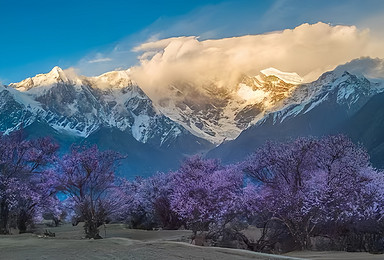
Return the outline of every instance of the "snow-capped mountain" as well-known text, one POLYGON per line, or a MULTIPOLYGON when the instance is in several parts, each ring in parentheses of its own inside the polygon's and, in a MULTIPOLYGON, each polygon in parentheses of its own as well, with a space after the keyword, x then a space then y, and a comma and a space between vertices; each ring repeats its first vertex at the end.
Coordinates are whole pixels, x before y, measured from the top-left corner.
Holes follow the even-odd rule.
MULTIPOLYGON (((268 112, 258 122, 241 133, 239 137, 233 141, 224 143, 209 153, 209 156, 221 158, 224 161, 236 161, 243 158, 254 150, 268 140, 284 140, 301 136, 317 136, 341 133, 349 135, 357 142, 372 142, 367 140, 362 140, 360 136, 353 130, 351 126, 362 128, 363 120, 354 120, 358 113, 360 118, 366 117, 371 118, 372 109, 365 108, 370 102, 384 91, 384 85, 383 83, 384 73, 381 74, 381 78, 373 77, 366 78, 364 74, 369 75, 369 73, 359 73, 362 69, 366 72, 370 69, 361 64, 367 64, 367 59, 361 59, 338 67, 333 71, 325 73, 315 82, 300 85, 294 89, 290 96, 282 101, 278 110, 268 112), (349 69, 353 74, 344 69, 349 69)), ((384 63, 384 61, 377 61, 379 64, 372 63, 370 71, 377 71, 384 63)), ((371 154, 374 160, 379 155, 372 149, 371 154)), ((377 135, 371 135, 371 139, 377 139, 377 135)))
POLYGON ((56 67, 46 74, 41 74, 7 86, 0 86, 0 131, 9 132, 17 129, 22 125, 27 133, 32 136, 52 136, 57 140, 64 151, 74 142, 79 143, 97 144, 103 149, 115 149, 128 157, 123 162, 125 174, 129 176, 149 174, 159 170, 168 170, 177 166, 182 157, 212 148, 212 144, 191 134, 180 125, 167 117, 156 108, 146 94, 129 78, 129 71, 112 71, 97 77, 88 77, 80 76, 72 71, 56 67))
POLYGON ((219 144, 226 140, 233 140, 243 131, 260 120, 266 112, 277 110, 282 105, 284 100, 290 96, 302 80, 296 73, 285 73, 273 68, 262 70, 260 75, 254 76, 242 75, 234 86, 224 87, 220 87, 217 82, 208 82, 202 86, 197 86, 192 83, 179 82, 170 86, 167 98, 161 99, 156 105, 160 111, 198 137, 208 140, 213 143, 219 144))
MULTIPOLYGON (((79 76, 72 72, 67 72, 56 66, 47 74, 40 74, 17 83, 10 84, 6 91, 11 91, 16 102, 22 107, 23 113, 27 113, 31 119, 23 121, 26 126, 36 120, 45 122, 53 128, 59 131, 82 137, 87 137, 101 127, 113 127, 123 131, 128 130, 136 140, 143 143, 156 142, 160 146, 186 132, 183 128, 165 116, 154 107, 151 101, 137 85, 130 80, 127 71, 113 71, 97 77, 89 77, 79 76)), ((9 125, 3 125, 1 130, 9 129, 9 125)))
MULTIPOLYGON (((220 158, 225 162, 234 162, 242 159, 267 140, 282 140, 299 136, 313 135, 317 136, 338 133, 349 134, 355 141, 366 143, 374 160, 379 156, 384 156, 384 143, 375 130, 365 129, 360 123, 365 116, 369 117, 375 107, 376 118, 384 113, 383 109, 379 104, 384 91, 384 60, 364 58, 350 62, 322 75, 319 79, 311 83, 304 83, 301 77, 293 72, 283 72, 273 68, 263 69, 257 76, 241 75, 233 85, 223 87, 222 82, 208 81, 201 85, 189 82, 175 82, 169 86, 166 97, 153 102, 131 78, 131 70, 109 72, 96 77, 79 76, 73 71, 56 67, 47 74, 41 74, 7 86, 0 86, 0 131, 10 132, 22 125, 33 135, 53 135, 62 144, 73 142, 83 142, 96 143, 105 148, 117 150, 129 156, 126 166, 130 175, 152 173, 157 170, 167 170, 178 165, 183 156, 201 152, 209 152, 207 156, 220 158), (374 136, 368 137, 374 132, 374 136)), ((370 128, 377 127, 377 122, 370 121, 365 123, 370 128)))

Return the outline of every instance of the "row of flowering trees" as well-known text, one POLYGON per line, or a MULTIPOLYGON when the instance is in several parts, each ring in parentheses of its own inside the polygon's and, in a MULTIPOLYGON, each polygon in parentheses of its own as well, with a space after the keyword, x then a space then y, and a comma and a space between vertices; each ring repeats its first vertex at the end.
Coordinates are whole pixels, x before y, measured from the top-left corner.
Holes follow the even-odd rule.
POLYGON ((375 250, 366 247, 368 239, 372 247, 383 239, 384 223, 384 175, 370 165, 366 151, 343 136, 331 136, 320 139, 302 138, 284 143, 268 143, 258 149, 244 161, 236 165, 224 166, 217 161, 196 156, 185 160, 178 170, 170 173, 160 173, 148 178, 137 178, 132 181, 115 177, 116 165, 124 157, 112 151, 101 151, 96 147, 73 147, 70 153, 58 158, 56 154, 58 147, 48 138, 29 140, 24 139, 20 130, 9 135, 0 135, 0 233, 7 233, 12 225, 17 226, 21 232, 25 232, 29 223, 46 213, 58 217, 62 211, 70 209, 75 221, 84 221, 85 235, 90 238, 100 238, 98 227, 108 221, 122 221, 136 228, 153 228, 157 227, 173 229, 183 226, 192 230, 195 236, 202 231, 215 241, 222 240, 229 231, 233 238, 242 239, 249 249, 265 250, 276 242, 276 238, 283 235, 294 242, 295 246, 302 249, 311 249, 313 236, 326 236, 340 242, 345 249, 347 237, 353 235, 365 250, 375 250), (247 224, 253 224, 264 229, 259 241, 249 241, 239 230, 247 224), (57 199, 56 193, 64 194, 66 199, 62 202, 57 199))
POLYGON ((137 179, 132 182, 126 182, 123 188, 121 198, 129 202, 121 212, 120 219, 129 223, 134 227, 150 227, 159 226, 169 228, 176 228, 183 225, 197 233, 202 230, 213 239, 220 240, 232 227, 233 239, 241 238, 248 248, 256 250, 267 250, 282 236, 294 242, 297 249, 311 249, 314 236, 329 237, 338 249, 353 250, 384 250, 384 173, 371 166, 368 155, 363 147, 357 146, 343 135, 320 138, 301 138, 283 143, 268 143, 258 149, 244 161, 236 165, 223 166, 216 160, 204 159, 198 156, 187 159, 177 171, 166 174, 158 174, 146 179, 137 179), (262 237, 257 241, 250 241, 235 229, 251 223, 264 228, 262 237))

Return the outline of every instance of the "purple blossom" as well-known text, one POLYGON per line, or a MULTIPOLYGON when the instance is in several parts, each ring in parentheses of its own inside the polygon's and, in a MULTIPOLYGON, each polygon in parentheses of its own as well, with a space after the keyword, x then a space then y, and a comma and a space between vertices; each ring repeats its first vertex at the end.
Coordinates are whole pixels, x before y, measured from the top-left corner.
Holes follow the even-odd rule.
POLYGON ((346 137, 340 136, 330 136, 322 139, 302 138, 286 143, 269 143, 259 149, 244 162, 243 168, 246 173, 258 183, 260 196, 256 203, 255 209, 267 211, 269 215, 268 220, 275 220, 284 224, 298 244, 303 248, 310 248, 311 244, 309 237, 316 232, 320 233, 327 227, 336 230, 338 226, 367 218, 369 214, 380 211, 382 192, 382 175, 370 166, 369 157, 363 148, 355 145, 346 137))
POLYGON ((25 140, 22 130, 18 130, 8 135, 0 134, 0 227, 2 233, 9 233, 10 220, 15 220, 20 232, 25 232, 28 224, 41 215, 45 208, 49 208, 56 204, 54 196, 57 178, 48 167, 56 160, 56 153, 58 146, 49 138, 42 138, 30 140, 25 140))
POLYGON ((230 219, 240 211, 243 182, 243 175, 234 167, 223 167, 215 160, 204 160, 200 157, 196 156, 186 160, 174 176, 173 187, 173 191, 171 195, 171 207, 195 232, 203 230, 213 223, 221 225, 225 225, 230 219))
POLYGON ((60 174, 59 178, 60 186, 60 190, 66 194, 73 203, 75 213, 79 219, 85 221, 84 227, 87 237, 92 238, 100 238, 98 227, 107 221, 117 208, 118 203, 115 202, 118 197, 111 197, 114 193, 116 189, 115 182, 115 172, 116 162, 122 157, 114 151, 99 151, 96 145, 90 148, 84 147, 72 147, 71 153, 63 157, 59 164, 57 169, 60 174))

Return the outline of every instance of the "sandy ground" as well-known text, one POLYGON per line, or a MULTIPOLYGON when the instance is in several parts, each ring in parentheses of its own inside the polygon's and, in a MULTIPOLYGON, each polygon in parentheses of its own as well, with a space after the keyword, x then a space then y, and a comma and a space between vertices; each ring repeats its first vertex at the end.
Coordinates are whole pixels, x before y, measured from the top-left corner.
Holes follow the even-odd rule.
POLYGON ((384 258, 384 254, 371 254, 363 252, 342 252, 338 251, 332 252, 328 251, 324 252, 320 251, 307 251, 303 252, 293 252, 285 254, 286 256, 290 256, 299 258, 303 259, 308 259, 335 260, 368 260, 379 259, 383 260, 384 258))
POLYGON ((127 229, 123 225, 117 224, 107 226, 105 231, 102 227, 100 234, 107 237, 105 239, 97 240, 82 239, 83 235, 83 231, 81 225, 74 227, 70 225, 66 225, 56 228, 47 228, 52 232, 56 233, 56 238, 43 238, 38 236, 38 233, 42 233, 44 229, 40 228, 35 234, 29 234, 0 236, 0 259, 102 259, 121 259, 154 260, 167 259, 171 260, 176 259, 216 259, 220 260, 253 259, 371 259, 384 259, 384 255, 372 255, 364 253, 324 252, 295 252, 282 256, 277 256, 257 253, 243 250, 194 246, 182 241, 187 241, 190 231, 181 230, 171 231, 166 230, 154 231, 135 230, 127 229))

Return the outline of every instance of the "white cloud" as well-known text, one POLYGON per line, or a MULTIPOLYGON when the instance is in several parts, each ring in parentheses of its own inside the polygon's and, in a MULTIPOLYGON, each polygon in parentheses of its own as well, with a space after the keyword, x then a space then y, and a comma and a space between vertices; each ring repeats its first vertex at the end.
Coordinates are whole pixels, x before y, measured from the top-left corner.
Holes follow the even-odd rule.
POLYGON ((141 37, 128 37, 120 42, 114 44, 107 47, 102 47, 102 49, 92 52, 88 54, 80 60, 74 66, 79 70, 82 75, 91 76, 96 76, 106 72, 119 69, 127 69, 138 62, 137 53, 133 52, 132 50, 135 45, 139 44, 138 38, 143 42, 145 40, 141 37))
POLYGON ((384 57, 384 50, 381 46, 383 42, 372 35, 368 29, 360 30, 353 26, 333 26, 323 23, 303 24, 295 28, 266 34, 254 35, 213 40, 201 40, 197 37, 177 37, 149 42, 137 46, 134 50, 141 53, 139 66, 134 67, 131 71, 133 77, 150 97, 156 100, 162 97, 163 89, 175 82, 182 81, 190 82, 196 85, 207 84, 211 79, 220 82, 222 87, 233 87, 241 74, 256 75, 263 69, 273 67, 283 71, 298 73, 306 81, 313 81, 324 72, 332 69, 339 65, 361 56, 384 57))
POLYGON ((89 60, 88 63, 93 63, 108 62, 113 60, 110 58, 99 58, 97 59, 89 60))

